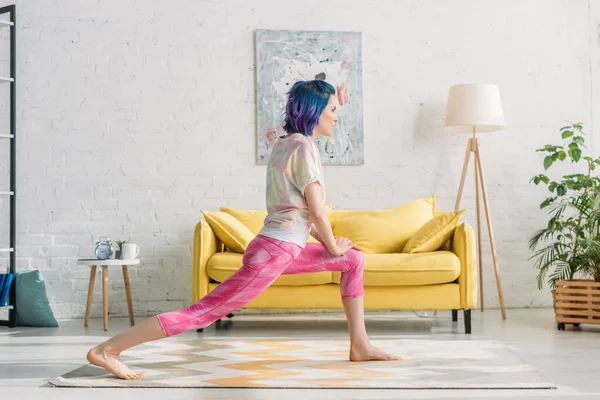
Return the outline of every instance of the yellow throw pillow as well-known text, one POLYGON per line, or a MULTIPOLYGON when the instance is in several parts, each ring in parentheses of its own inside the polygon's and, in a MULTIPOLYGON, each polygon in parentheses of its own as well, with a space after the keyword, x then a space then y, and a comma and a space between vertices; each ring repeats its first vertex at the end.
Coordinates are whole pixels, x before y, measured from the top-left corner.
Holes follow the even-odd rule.
POLYGON ((466 211, 463 209, 440 214, 423 225, 409 240, 402 252, 405 253, 415 253, 435 251, 439 249, 450 240, 458 223, 459 224, 461 216, 466 211))
MULTIPOLYGON (((267 215, 267 210, 257 210, 241 209, 225 207, 220 207, 220 211, 229 214, 234 217, 242 223, 246 227, 256 236, 260 230, 264 225, 264 220, 267 215)), ((332 205, 326 205, 328 214, 331 214, 332 210, 332 205)), ((307 242, 319 242, 311 236, 310 236, 307 242)))
MULTIPOLYGON (((442 250, 451 251, 452 247, 452 237, 439 248, 439 250, 442 250)), ((435 210, 434 215, 434 217, 436 217, 447 213, 447 211, 437 210, 435 210)))
POLYGON ((374 210, 357 214, 336 220, 333 225, 334 236, 346 237, 351 240, 366 253, 400 253, 412 235, 426 222, 433 218, 435 207, 435 195, 413 201, 394 208, 383 210, 374 210))
POLYGON ((202 214, 221 242, 230 250, 236 253, 244 253, 249 243, 255 236, 247 227, 238 220, 229 214, 224 212, 209 212, 201 210, 202 214))

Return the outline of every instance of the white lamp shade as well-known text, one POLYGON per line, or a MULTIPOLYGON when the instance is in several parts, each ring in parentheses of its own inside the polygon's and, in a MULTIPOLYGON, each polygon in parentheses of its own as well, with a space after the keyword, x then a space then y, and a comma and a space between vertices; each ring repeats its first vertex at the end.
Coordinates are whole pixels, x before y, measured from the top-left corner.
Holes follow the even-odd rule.
POLYGON ((476 132, 490 132, 504 129, 506 125, 499 90, 497 86, 492 84, 461 84, 450 87, 446 106, 444 122, 444 129, 451 132, 472 132, 474 127, 476 132))

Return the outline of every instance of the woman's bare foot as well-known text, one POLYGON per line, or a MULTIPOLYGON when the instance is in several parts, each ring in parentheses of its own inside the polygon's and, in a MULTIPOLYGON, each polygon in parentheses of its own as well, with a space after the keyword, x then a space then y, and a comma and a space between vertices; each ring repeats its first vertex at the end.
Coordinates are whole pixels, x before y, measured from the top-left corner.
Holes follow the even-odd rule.
POLYGON ((350 353, 349 357, 351 361, 357 362, 366 361, 386 361, 401 360, 401 357, 395 356, 390 355, 379 349, 374 347, 369 343, 365 345, 351 345, 350 353))
POLYGON ((119 355, 110 352, 101 344, 90 350, 87 355, 87 360, 92 364, 101 367, 105 369, 119 378, 127 380, 135 380, 140 379, 145 375, 142 373, 136 373, 130 370, 120 359, 119 355))

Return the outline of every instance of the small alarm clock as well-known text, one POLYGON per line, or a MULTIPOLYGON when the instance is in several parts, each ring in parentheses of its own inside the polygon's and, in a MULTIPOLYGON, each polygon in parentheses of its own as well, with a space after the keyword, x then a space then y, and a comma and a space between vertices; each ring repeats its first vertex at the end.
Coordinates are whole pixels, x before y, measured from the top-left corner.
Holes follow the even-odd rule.
POLYGON ((113 245, 111 241, 108 237, 100 237, 96 242, 96 246, 95 251, 96 257, 101 260, 106 260, 110 258, 113 254, 113 245))

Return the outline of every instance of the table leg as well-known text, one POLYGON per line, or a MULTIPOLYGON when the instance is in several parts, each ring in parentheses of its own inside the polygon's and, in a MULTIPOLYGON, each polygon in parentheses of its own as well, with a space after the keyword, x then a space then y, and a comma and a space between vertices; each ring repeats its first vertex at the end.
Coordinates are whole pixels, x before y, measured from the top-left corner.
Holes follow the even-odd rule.
POLYGON ((103 309, 104 327, 104 331, 108 331, 108 266, 102 266, 103 288, 103 309))
POLYGON ((89 323, 89 319, 91 310, 91 306, 93 297, 93 292, 95 281, 96 269, 96 265, 92 265, 91 268, 89 283, 88 292, 88 296, 87 301, 85 318, 84 323, 84 327, 88 327, 89 323))
POLYGON ((130 325, 132 326, 135 324, 132 304, 132 300, 130 288, 130 284, 127 265, 123 265, 122 267, 124 283, 126 296, 128 307, 129 313, 130 325))

